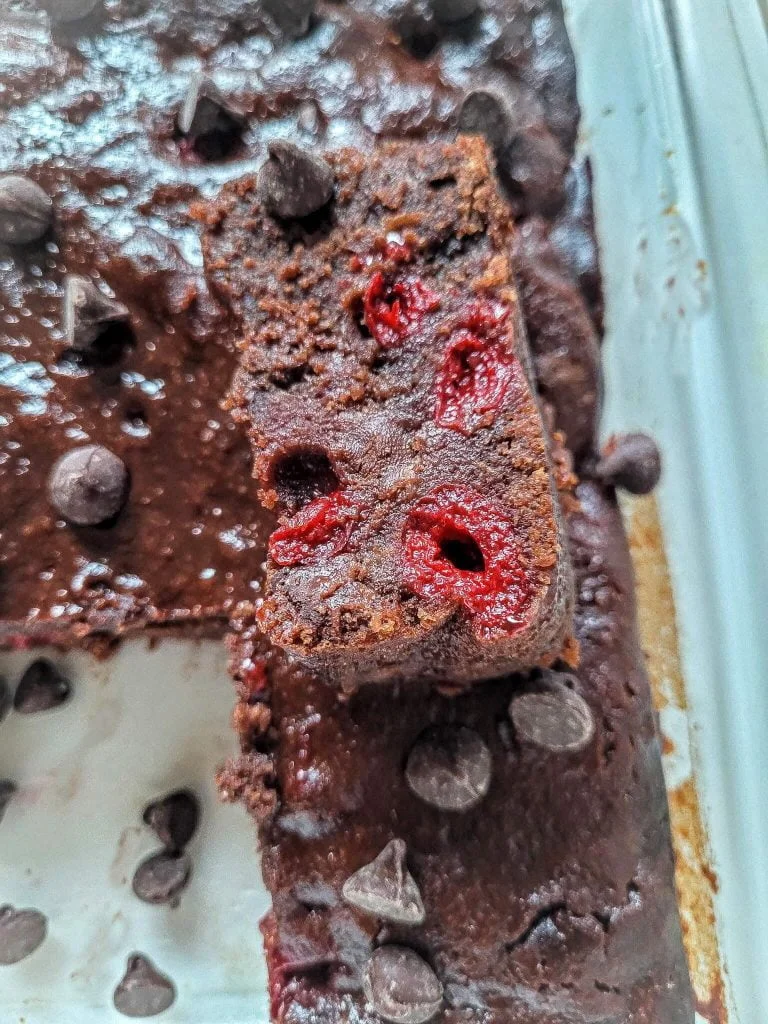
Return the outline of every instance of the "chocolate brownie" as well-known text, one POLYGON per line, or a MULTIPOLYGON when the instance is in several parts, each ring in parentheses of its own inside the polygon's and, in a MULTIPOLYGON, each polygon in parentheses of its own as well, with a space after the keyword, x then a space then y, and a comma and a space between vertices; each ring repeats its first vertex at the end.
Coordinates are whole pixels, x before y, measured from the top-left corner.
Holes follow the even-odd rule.
POLYGON ((365 687, 343 702, 328 687, 275 657, 252 652, 245 625, 234 664, 241 696, 236 719, 248 757, 238 763, 240 775, 222 773, 224 790, 239 790, 261 822, 264 872, 274 905, 263 925, 269 964, 273 1019, 280 1022, 417 1021, 547 1024, 691 1024, 694 1014, 676 910, 665 792, 643 659, 635 634, 631 567, 615 501, 599 485, 583 483, 566 517, 579 590, 575 622, 582 655, 578 670, 541 670, 474 687, 462 696, 439 695, 425 685, 365 687), (388 999, 382 972, 399 996, 388 999))
POLYGON ((248 427, 263 504, 282 513, 269 542, 261 621, 270 640, 299 659, 351 686, 372 680, 421 676, 455 682, 472 681, 555 660, 571 630, 572 584, 547 441, 532 383, 528 350, 510 260, 513 220, 494 183, 486 144, 479 138, 462 137, 454 144, 392 143, 366 157, 352 149, 317 158, 293 148, 288 169, 279 150, 258 177, 230 184, 206 212, 205 261, 209 279, 234 312, 243 335, 241 365, 231 393, 234 416, 248 427), (284 216, 272 215, 276 195, 284 216))
MULTIPOLYGON (((247 444, 219 407, 234 365, 227 318, 206 289, 190 204, 263 164, 270 140, 285 139, 322 148, 367 148, 385 138, 445 139, 479 107, 496 113, 478 125, 494 147, 502 187, 517 219, 516 266, 537 378, 579 467, 592 466, 599 391, 598 335, 602 308, 588 169, 573 153, 578 121, 573 63, 559 0, 351 0, 344 3, 156 0, 6 0, 0 20, 0 143, 3 165, 0 195, 0 644, 116 632, 169 623, 207 623, 220 631, 238 595, 257 594, 266 524, 259 523, 247 444), (64 466, 62 500, 78 519, 82 490, 113 517, 92 525, 59 518, 48 483, 59 458, 89 446, 99 449, 64 466)), ((382 1005, 382 980, 394 980, 384 1010, 410 1020, 463 999, 462 1018, 483 1020, 690 1023, 692 1016, 677 935, 658 757, 650 737, 649 699, 636 662, 628 572, 617 573, 614 594, 605 566, 621 534, 613 507, 589 498, 578 619, 585 660, 558 716, 551 694, 518 690, 519 679, 479 688, 456 703, 417 688, 366 687, 344 708, 325 685, 280 667, 269 677, 258 657, 239 669, 237 720, 245 753, 221 781, 270 822, 263 832, 276 912, 266 923, 276 1013, 316 1023, 367 1019, 362 986, 382 1005), (419 729, 462 713, 471 732, 457 737, 456 751, 480 752, 460 798, 475 809, 444 813, 446 826, 428 839, 446 868, 430 871, 420 825, 401 835, 392 810, 417 807, 433 819, 439 814, 405 788, 383 736, 398 744, 413 787, 428 793, 406 748, 419 729), (422 904, 429 942, 420 943, 416 923, 396 925, 409 950, 379 954, 368 970, 372 923, 364 902, 416 921, 422 904), (323 786, 333 825, 348 802, 353 826, 364 794, 372 809, 326 853, 343 856, 344 872, 315 860, 325 818, 313 812, 313 787, 323 786), (503 760, 522 736, 580 747, 593 727, 596 735, 583 750, 544 759, 520 744, 520 781, 503 760), (576 893, 567 887, 579 865, 554 872, 572 844, 599 873, 576 893), (328 761, 291 766, 288 757, 326 729, 328 761), (483 829, 498 843, 502 824, 518 828, 519 846, 484 847, 483 829), (444 974, 443 948, 467 964, 463 979, 444 974), (342 949, 354 980, 347 994, 329 934, 342 949), (460 833, 453 861, 447 843, 462 822, 479 825, 478 839, 460 833), (522 874, 531 882, 513 902, 509 882, 522 874), (527 828, 502 789, 521 795, 527 828), (510 952, 480 944, 501 930, 510 952), (379 765, 393 785, 391 801, 377 783, 379 765), (484 1009, 511 991, 518 1006, 484 1009), (588 846, 577 807, 595 827, 588 846), (460 888, 449 873, 458 860, 465 871, 460 888), (598 767, 587 775, 582 758, 595 755, 598 767), (584 1014, 567 1002, 595 1000, 584 1014), (349 736, 364 747, 333 747, 349 736), (643 851, 629 867, 642 830, 643 851), (608 926, 592 945, 591 927, 608 926), (514 910, 499 926, 498 907, 514 910), (446 940, 432 938, 445 920, 446 940), (328 717, 306 716, 307 704, 328 717)), ((436 791, 457 790, 450 771, 436 791)))
MULTIPOLYGON (((590 225, 588 182, 582 166, 562 161, 573 152, 577 121, 573 64, 557 0, 489 0, 459 21, 451 4, 403 0, 275 4, 238 0, 181 0, 173 5, 137 0, 7 1, 0 19, 2 175, 27 178, 28 185, 0 182, 0 392, 0 644, 56 639, 66 643, 91 633, 114 634, 161 624, 206 624, 219 632, 237 595, 257 593, 263 534, 250 480, 248 446, 220 407, 233 367, 227 320, 208 292, 201 271, 197 225, 187 216, 190 203, 262 164, 269 140, 283 136, 306 144, 368 147, 380 137, 440 137, 455 131, 463 100, 492 75, 516 113, 497 140, 507 193, 523 222, 542 213, 561 268, 539 288, 539 307, 568 293, 571 339, 591 354, 596 332, 589 312, 599 312, 596 253, 590 225), (49 477, 59 457, 93 444, 121 461, 120 511, 100 524, 75 524, 49 498, 49 477), (22 241, 31 224, 43 237, 22 241), (545 194, 535 184, 543 175, 551 182, 545 194), (519 145, 528 134, 543 145, 519 145), (18 227, 19 199, 27 227, 18 227)), ((557 423, 568 436, 572 429, 570 405, 561 404, 557 423)), ((531 334, 534 361, 539 362, 539 334, 531 334)))

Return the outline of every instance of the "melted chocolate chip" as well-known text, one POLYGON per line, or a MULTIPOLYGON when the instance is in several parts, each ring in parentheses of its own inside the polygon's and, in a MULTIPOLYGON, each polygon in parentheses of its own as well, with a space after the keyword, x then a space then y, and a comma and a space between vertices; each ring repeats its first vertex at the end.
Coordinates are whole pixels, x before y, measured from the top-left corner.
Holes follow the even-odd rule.
POLYGON ((329 202, 333 194, 334 182, 333 172, 325 160, 310 153, 291 143, 283 141, 275 141, 269 144, 269 157, 258 174, 258 195, 265 208, 275 215, 284 218, 302 218, 317 212, 329 202))
POLYGON ((41 658, 32 662, 24 672, 16 689, 13 702, 16 711, 23 714, 30 714, 53 709, 64 703, 70 697, 71 685, 68 679, 59 671, 57 667, 45 658, 41 658))
POLYGON ((88 16, 101 4, 101 0, 44 0, 43 5, 54 21, 65 23, 80 20, 88 16))
POLYGON ((182 134, 195 140, 205 142, 207 149, 206 154, 212 157, 224 155, 241 134, 245 121, 243 113, 230 103, 211 80, 200 74, 194 74, 191 79, 189 86, 178 116, 178 127, 182 134))
POLYGON ((316 0, 263 0, 263 8, 270 16, 281 33, 289 38, 295 39, 305 35, 309 29, 316 5, 316 0))
POLYGON ((29 956, 41 945, 47 935, 47 919, 41 912, 31 909, 17 910, 9 905, 0 906, 0 965, 9 965, 17 963, 29 956))
POLYGON ((363 866, 344 883, 342 890, 343 898, 352 905, 379 918, 398 924, 415 925, 423 923, 425 912, 419 889, 408 870, 406 860, 406 845, 401 839, 392 839, 372 862, 363 866))
POLYGON ((172 1005, 175 999, 175 987, 171 981, 157 970, 149 959, 140 954, 134 954, 128 958, 126 972, 116 987, 113 996, 114 1007, 123 1015, 134 1018, 149 1017, 162 1013, 172 1005))
POLYGON ((470 91, 463 100, 458 119, 458 132, 465 134, 483 135, 492 149, 498 154, 504 150, 513 136, 513 118, 507 102, 500 92, 491 88, 481 88, 470 91))
POLYGON ((511 701, 509 711, 518 741, 529 743, 555 753, 577 752, 587 747, 594 736, 595 724, 591 709, 581 696, 556 680, 557 673, 547 673, 542 681, 542 690, 517 694, 511 701))
POLYGON ((73 449, 62 456, 52 468, 48 482, 49 498, 54 507, 66 520, 77 525, 96 525, 106 522, 116 516, 125 503, 128 490, 128 472, 122 460, 106 448, 98 445, 89 445, 73 449))
POLYGON ((393 1024, 422 1024, 436 1015, 441 1008, 443 995, 442 985, 432 969, 420 956, 408 947, 393 944, 380 947, 373 954, 366 968, 363 979, 363 987, 366 998, 377 1014, 393 1024))
POLYGON ((661 475, 661 456, 655 441, 644 433, 630 433, 613 437, 603 449, 602 455, 595 468, 595 475, 605 483, 620 487, 634 494, 641 495, 650 493, 656 487, 661 475))
POLYGON ((492 769, 490 750, 480 736, 471 729, 461 726, 441 726, 428 728, 419 738, 409 754, 405 770, 406 780, 413 793, 425 802, 443 811, 467 811, 480 803, 487 793, 490 785, 492 769))
POLYGON ((0 780, 0 822, 2 822, 4 816, 7 808, 11 800, 17 791, 17 785, 9 780, 0 780))
POLYGON ((135 895, 144 902, 155 904, 166 904, 177 905, 181 893, 189 881, 191 870, 191 862, 186 855, 161 851, 145 859, 138 867, 134 875, 132 885, 135 895))
POLYGON ((437 20, 446 24, 456 23, 472 16, 479 8, 479 0, 428 0, 437 20))
POLYGON ((170 793, 161 799, 148 804, 143 814, 143 821, 152 828, 167 850, 173 852, 180 852, 191 839, 197 827, 199 816, 198 802, 194 794, 187 790, 178 790, 170 793))
POLYGON ((53 217, 53 204, 48 195, 35 183, 25 177, 14 175, 5 175, 0 178, 0 241, 9 244, 26 244, 39 240, 50 228, 53 217))
POLYGON ((91 351, 110 325, 129 319, 129 311, 123 304, 107 296, 88 278, 70 274, 66 279, 63 306, 63 327, 67 345, 75 350, 83 352, 91 351))

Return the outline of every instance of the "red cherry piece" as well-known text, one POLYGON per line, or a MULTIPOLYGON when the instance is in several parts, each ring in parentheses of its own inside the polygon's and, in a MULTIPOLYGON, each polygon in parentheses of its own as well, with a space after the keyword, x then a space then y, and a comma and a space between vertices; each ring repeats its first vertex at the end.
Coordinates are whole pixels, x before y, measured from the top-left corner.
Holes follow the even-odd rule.
POLYGON ((313 499, 284 525, 276 529, 269 538, 269 553, 271 558, 278 566, 293 566, 313 563, 340 553, 346 548, 356 516, 356 508, 342 493, 337 492, 313 499))
POLYGON ((409 262, 412 258, 412 252, 410 247, 406 244, 402 242, 388 241, 384 248, 384 253, 385 257, 396 262, 404 263, 409 262))
POLYGON ((519 548, 514 539, 514 523, 501 507, 469 488, 457 485, 445 485, 437 488, 417 503, 410 512, 404 535, 405 583, 415 593, 428 600, 457 602, 471 615, 475 634, 483 640, 502 635, 512 635, 524 626, 536 585, 526 568, 519 548))
POLYGON ((503 328, 509 312, 486 304, 476 304, 464 322, 454 333, 446 346, 436 380, 435 419, 438 425, 468 435, 487 423, 489 415, 494 413, 510 399, 512 387, 516 382, 522 383, 520 364, 504 343, 503 328))
POLYGON ((380 270, 373 275, 364 295, 364 318, 366 325, 377 342, 385 348, 393 347, 403 340, 414 326, 418 325, 426 313, 434 311, 439 305, 439 297, 417 278, 407 278, 389 285, 380 270))

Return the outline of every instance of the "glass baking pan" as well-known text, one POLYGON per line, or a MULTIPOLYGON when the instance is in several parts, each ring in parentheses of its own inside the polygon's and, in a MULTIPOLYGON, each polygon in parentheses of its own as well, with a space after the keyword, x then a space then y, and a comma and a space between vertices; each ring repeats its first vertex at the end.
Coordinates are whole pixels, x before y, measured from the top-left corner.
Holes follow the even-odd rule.
MULTIPOLYGON (((640 625, 659 711, 678 865, 677 882, 701 1023, 763 1024, 768 1000, 768 809, 764 791, 768 773, 768 641, 762 623, 768 603, 768 544, 763 523, 768 456, 768 206, 767 200, 768 49, 763 8, 750 0, 634 0, 571 0, 565 5, 577 58, 583 118, 580 144, 592 161, 607 299, 605 430, 643 428, 657 434, 667 469, 658 496, 626 503, 626 515, 638 578, 640 625)), ((229 720, 233 697, 221 646, 170 641, 155 648, 128 642, 106 663, 78 653, 50 654, 77 683, 72 700, 44 717, 9 716, 0 737, 0 778, 13 776, 21 788, 6 812, 0 845, 2 901, 45 909, 50 921, 49 938, 34 956, 2 972, 1 1024, 93 1024, 124 1020, 112 1007, 112 993, 131 951, 142 951, 174 982, 178 998, 161 1019, 169 1024, 266 1024, 266 973, 257 921, 269 906, 256 861, 254 830, 242 809, 219 805, 213 786, 214 769, 235 747, 229 720), (147 800, 177 787, 190 787, 202 801, 202 825, 191 844, 193 877, 178 908, 148 906, 133 897, 130 878, 136 863, 158 845, 141 818, 147 800)), ((30 655, 0 654, 0 673, 17 680, 30 655)))

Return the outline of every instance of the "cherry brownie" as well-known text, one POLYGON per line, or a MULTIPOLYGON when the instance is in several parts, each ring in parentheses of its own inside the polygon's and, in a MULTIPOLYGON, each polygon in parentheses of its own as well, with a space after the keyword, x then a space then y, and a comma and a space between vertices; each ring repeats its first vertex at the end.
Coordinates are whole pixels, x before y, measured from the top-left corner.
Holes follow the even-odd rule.
POLYGON ((391 143, 366 156, 348 149, 319 158, 284 143, 274 147, 259 176, 232 183, 204 214, 208 228, 203 248, 209 280, 231 308, 243 334, 242 359, 230 400, 236 418, 248 426, 262 503, 281 515, 269 541, 261 621, 270 640, 304 662, 348 684, 412 675, 462 683, 552 661, 562 651, 570 630, 572 587, 548 445, 534 390, 526 339, 510 257, 514 224, 494 182, 484 141, 464 136, 453 144, 391 143))
POLYGON ((531 346, 572 451, 586 451, 595 425, 583 416, 596 402, 599 281, 585 164, 571 162, 577 122, 573 62, 557 0, 484 0, 483 5, 422 0, 349 0, 345 3, 208 0, 5 0, 0 18, 0 173, 0 645, 48 640, 71 643, 85 636, 176 624, 222 631, 235 599, 258 590, 264 532, 250 477, 248 444, 219 405, 234 370, 229 325, 202 278, 197 225, 189 217, 189 204, 261 165, 270 140, 288 138, 306 145, 367 147, 387 136, 444 137, 455 130, 463 106, 493 78, 494 95, 510 114, 493 138, 507 193, 524 230, 535 220, 550 251, 521 297, 538 311, 531 346), (553 372, 553 355, 569 337, 569 364, 553 372), (100 522, 81 523, 83 498, 93 504, 85 515, 100 522), (554 400, 580 390, 578 404, 554 400))
POLYGON ((236 716, 245 754, 220 776, 225 795, 242 797, 260 821, 264 873, 274 904, 263 924, 269 967, 273 1019, 281 1024, 359 1022, 522 1024, 693 1024, 692 999, 677 916, 665 793, 647 679, 635 632, 631 566, 615 501, 600 485, 581 483, 566 518, 577 578, 576 631, 582 654, 577 672, 559 666, 474 686, 461 696, 440 695, 426 685, 364 687, 346 700, 299 668, 254 648, 245 622, 234 661, 240 695, 236 716))

